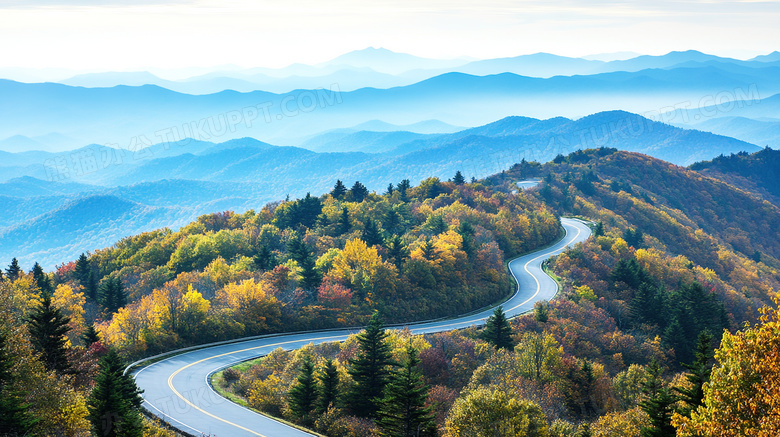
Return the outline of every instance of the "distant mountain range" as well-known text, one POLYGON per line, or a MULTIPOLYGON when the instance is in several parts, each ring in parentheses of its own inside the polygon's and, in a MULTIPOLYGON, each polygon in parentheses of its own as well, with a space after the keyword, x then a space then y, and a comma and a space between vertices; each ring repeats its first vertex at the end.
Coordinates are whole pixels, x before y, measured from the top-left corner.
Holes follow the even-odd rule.
MULTIPOLYGON (((218 143, 192 140, 158 144, 134 152, 95 145, 63 153, 33 152, 0 154, 0 205, 6 213, 0 220, 0 259, 17 257, 26 264, 36 261, 49 268, 82 252, 109 245, 125 236, 166 226, 174 228, 213 211, 258 209, 269 201, 328 191, 337 178, 350 185, 357 179, 377 191, 408 177, 414 184, 429 176, 448 179, 459 169, 470 179, 496 173, 523 159, 544 162, 579 149, 607 146, 647 154, 681 165, 742 151, 753 152, 761 149, 753 144, 701 131, 681 129, 623 111, 609 111, 574 120, 561 117, 543 120, 525 117, 510 117, 482 126, 444 134, 423 134, 406 131, 384 132, 360 130, 323 133, 306 140, 311 148, 276 146, 248 138, 218 143)), ((378 128, 389 126, 373 122, 378 128)))
POLYGON ((475 75, 494 75, 508 72, 524 76, 546 78, 555 76, 588 75, 619 71, 634 72, 646 69, 665 69, 689 65, 695 63, 715 62, 755 68, 762 68, 764 64, 780 61, 775 53, 745 61, 705 54, 694 50, 673 52, 660 56, 638 55, 628 57, 614 56, 598 59, 574 58, 545 53, 540 53, 503 58, 471 61, 463 59, 442 60, 423 58, 382 48, 368 48, 351 52, 317 65, 294 64, 281 69, 258 68, 217 71, 176 81, 163 79, 147 71, 133 72, 112 72, 80 74, 57 82, 73 86, 96 87, 155 85, 179 92, 193 94, 209 94, 229 89, 244 92, 260 90, 279 93, 285 93, 297 89, 307 89, 327 87, 336 82, 344 92, 364 87, 385 88, 408 85, 449 72, 458 72, 475 75))
MULTIPOLYGON (((249 136, 282 145, 300 145, 300 139, 329 129, 351 127, 374 119, 402 125, 433 119, 457 126, 477 126, 516 113, 542 118, 560 115, 576 118, 586 114, 618 108, 641 114, 660 113, 674 107, 694 107, 708 96, 735 100, 756 90, 764 98, 780 92, 780 67, 771 62, 751 61, 763 67, 750 67, 733 63, 715 64, 703 63, 688 67, 605 73, 586 76, 557 76, 545 79, 507 73, 485 76, 448 73, 405 86, 386 89, 366 88, 340 93, 337 86, 329 90, 299 90, 285 94, 256 91, 249 93, 229 91, 206 95, 189 95, 150 85, 136 87, 86 88, 49 83, 32 85, 0 79, 0 116, 4 121, 0 128, 0 139, 21 135, 31 138, 53 132, 66 137, 88 139, 85 143, 111 144, 135 150, 146 145, 191 137, 205 141, 220 141, 249 136)), ((763 116, 780 116, 780 112, 762 111, 763 116)))

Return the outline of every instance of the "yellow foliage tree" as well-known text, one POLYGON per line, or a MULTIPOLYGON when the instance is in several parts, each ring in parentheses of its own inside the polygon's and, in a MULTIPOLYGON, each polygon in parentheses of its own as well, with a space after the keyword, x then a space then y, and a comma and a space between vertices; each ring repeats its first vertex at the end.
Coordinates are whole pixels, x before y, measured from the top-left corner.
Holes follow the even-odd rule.
POLYGON ((601 416, 591 428, 591 432, 594 437, 639 437, 641 434, 641 429, 649 424, 648 418, 647 414, 638 407, 621 412, 611 412, 601 416))
POLYGON ((217 292, 215 300, 224 315, 243 326, 245 335, 259 334, 273 327, 278 321, 281 313, 277 300, 266 291, 271 287, 262 281, 258 282, 253 279, 248 279, 237 283, 230 283, 217 292))
MULTIPOLYGON (((760 323, 754 326, 748 326, 734 334, 724 332, 720 348, 716 352, 715 357, 718 363, 712 372, 710 383, 704 386, 704 405, 693 412, 690 419, 677 414, 672 418, 680 436, 700 436, 723 437, 739 436, 760 437, 774 437, 780 435, 780 315, 777 308, 767 307, 761 310, 762 314, 760 323)), ((775 306, 780 299, 774 299, 775 306)))
POLYGON ((510 397, 502 390, 492 390, 483 388, 468 393, 465 397, 459 398, 454 404, 446 421, 446 435, 450 437, 484 437, 507 436, 547 437, 549 433, 545 415, 537 404, 527 400, 510 397))
POLYGON ((339 279, 349 284, 352 289, 365 293, 372 291, 375 284, 375 280, 378 270, 382 264, 382 260, 375 247, 369 247, 360 239, 352 239, 347 241, 343 250, 337 255, 333 261, 332 273, 334 277, 339 279))
POLYGON ((72 287, 66 284, 59 284, 52 297, 52 304, 56 307, 62 310, 63 314, 71 319, 68 325, 71 329, 68 333, 68 337, 71 344, 83 333, 85 326, 84 314, 85 312, 84 307, 86 300, 83 292, 75 292, 72 287))

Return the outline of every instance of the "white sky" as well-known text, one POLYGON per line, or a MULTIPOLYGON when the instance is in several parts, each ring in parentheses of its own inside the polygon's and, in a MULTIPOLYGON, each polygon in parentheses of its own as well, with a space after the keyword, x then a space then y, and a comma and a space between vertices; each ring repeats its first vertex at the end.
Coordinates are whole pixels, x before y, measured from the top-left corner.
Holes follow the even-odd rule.
POLYGON ((78 70, 135 70, 235 64, 244 67, 281 67, 294 62, 315 63, 324 61, 349 51, 372 46, 434 58, 474 57, 487 58, 542 52, 571 56, 623 51, 660 55, 669 51, 693 49, 722 56, 746 58, 780 49, 780 2, 742 1, 675 1, 475 0, 254 0, 131 1, 127 0, 0 0, 0 67, 63 68, 78 70))

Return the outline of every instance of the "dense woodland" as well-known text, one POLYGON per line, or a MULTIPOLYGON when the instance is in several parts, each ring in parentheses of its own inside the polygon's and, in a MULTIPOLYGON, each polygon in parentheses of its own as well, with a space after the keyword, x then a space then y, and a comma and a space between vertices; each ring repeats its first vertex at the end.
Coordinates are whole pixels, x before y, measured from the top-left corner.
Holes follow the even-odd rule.
POLYGON ((699 162, 690 166, 690 168, 708 176, 722 180, 739 188, 754 192, 770 201, 776 205, 780 206, 780 173, 778 169, 780 165, 780 151, 768 147, 763 150, 750 154, 743 152, 726 156, 721 155, 710 161, 699 162))
POLYGON ((541 188, 523 194, 552 207, 560 214, 576 214, 595 219, 594 237, 552 260, 550 266, 564 286, 555 301, 538 305, 534 313, 512 320, 510 342, 502 347, 486 333, 497 329, 467 330, 422 336, 390 331, 386 340, 391 356, 385 369, 390 380, 377 398, 377 409, 369 413, 355 406, 353 395, 361 383, 355 365, 368 353, 359 336, 339 345, 312 346, 293 352, 276 351, 268 357, 226 371, 216 378, 216 385, 243 398, 249 406, 302 424, 330 436, 413 435, 395 432, 397 396, 390 386, 413 362, 418 380, 407 388, 409 399, 419 396, 416 423, 427 426, 430 415, 439 434, 451 436, 535 435, 566 436, 662 436, 681 435, 775 435, 778 421, 764 419, 758 411, 774 408, 774 397, 764 392, 761 381, 780 364, 772 356, 778 338, 758 347, 750 339, 772 337, 777 321, 772 309, 759 321, 759 309, 772 303, 780 278, 777 271, 778 242, 768 230, 778 223, 778 209, 699 173, 640 155, 603 149, 575 153, 545 165, 523 162, 485 182, 496 188, 512 193, 515 181, 530 177, 543 177, 541 188), (326 395, 328 409, 319 407, 328 373, 338 375, 339 396, 326 395), (297 396, 307 386, 316 407, 302 410, 297 396), (728 426, 730 414, 740 414, 745 426, 739 430, 728 426), (704 388, 712 375, 712 386, 724 390, 727 396, 704 388), (732 368, 749 362, 761 364, 754 369, 732 368))
POLYGON ((405 179, 382 194, 369 193, 359 181, 348 187, 339 180, 328 194, 278 202, 241 214, 226 212, 207 215, 175 232, 166 229, 132 237, 63 265, 51 273, 12 262, 1 279, 0 380, 4 426, 23 435, 84 435, 122 422, 127 435, 164 435, 167 431, 140 419, 134 385, 117 371, 125 360, 198 343, 283 331, 369 324, 365 331, 343 343, 309 346, 294 352, 275 351, 265 358, 219 373, 215 386, 235 394, 250 406, 332 436, 411 435, 488 436, 501 435, 558 436, 777 435, 776 416, 756 413, 777 410, 777 317, 773 301, 780 286, 780 242, 775 238, 780 219, 778 208, 721 181, 643 155, 600 149, 575 152, 546 164, 523 162, 486 180, 467 183, 459 172, 450 182, 431 178, 413 188, 405 179), (563 286, 557 298, 508 323, 498 310, 486 328, 419 336, 384 329, 382 324, 453 315, 496 302, 511 292, 504 260, 553 242, 560 233, 559 214, 579 215, 594 221, 594 237, 548 263, 563 286), (518 192, 515 182, 530 177, 543 178, 539 188, 518 192), (119 411, 112 423, 100 411, 119 411), (736 414, 741 428, 727 426, 736 414))

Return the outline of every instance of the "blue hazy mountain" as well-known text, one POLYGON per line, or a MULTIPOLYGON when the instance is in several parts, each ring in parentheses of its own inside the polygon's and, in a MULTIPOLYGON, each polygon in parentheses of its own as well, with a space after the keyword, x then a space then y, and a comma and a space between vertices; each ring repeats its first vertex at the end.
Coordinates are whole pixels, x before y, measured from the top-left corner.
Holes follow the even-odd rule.
MULTIPOLYGON (((208 212, 230 209, 240 211, 259 208, 269 201, 289 195, 294 198, 304 196, 306 192, 324 193, 340 178, 349 184, 358 179, 371 189, 381 191, 388 185, 409 177, 415 184, 429 175, 447 179, 460 169, 468 177, 480 177, 500 171, 523 159, 543 162, 579 149, 603 146, 644 153, 682 165, 724 154, 757 151, 758 147, 735 139, 695 130, 685 130, 622 111, 609 111, 574 120, 562 117, 539 119, 527 117, 508 117, 489 124, 448 134, 419 134, 407 132, 358 132, 341 137, 343 151, 320 153, 298 147, 280 147, 249 138, 216 143, 193 140, 152 145, 144 159, 132 159, 131 152, 95 145, 60 154, 32 153, 38 157, 69 157, 83 154, 126 153, 125 160, 71 180, 46 181, 42 164, 13 167, 25 170, 30 174, 1 184, 0 206, 7 212, 0 222, 0 258, 18 257, 25 263, 40 262, 49 267, 66 259, 72 259, 82 251, 105 246, 125 236, 163 226, 175 227, 208 212), (348 152, 384 138, 400 144, 396 147, 359 152, 348 152)), ((10 154, 0 161, 0 175, 11 164, 29 161, 28 153, 10 154)))
POLYGON ((755 57, 751 59, 751 61, 766 62, 775 62, 780 61, 780 51, 775 51, 771 53, 766 55, 760 55, 755 57))
POLYGON ((733 116, 731 117, 727 116, 708 119, 702 122, 693 124, 692 127, 704 131, 735 138, 761 146, 767 146, 777 150, 780 149, 780 121, 756 120, 743 117, 733 116))
POLYGON ((31 136, 54 131, 73 137, 88 137, 95 143, 134 150, 141 146, 162 142, 164 133, 176 129, 177 139, 192 137, 206 141, 218 141, 249 136, 277 143, 289 144, 290 140, 334 128, 352 126, 375 119, 415 122, 419 120, 436 119, 455 125, 476 126, 518 112, 541 119, 557 115, 577 117, 590 113, 620 108, 639 113, 658 110, 680 102, 699 102, 703 96, 716 95, 727 90, 758 88, 764 96, 780 92, 780 67, 772 66, 734 71, 710 65, 694 68, 655 69, 636 72, 617 72, 583 76, 558 76, 546 79, 521 76, 509 73, 486 76, 448 73, 407 86, 384 89, 366 88, 338 94, 320 90, 298 90, 284 95, 258 91, 247 93, 228 91, 206 95, 187 95, 151 85, 137 87, 89 88, 71 87, 59 84, 27 84, 0 80, 0 116, 5 121, 0 127, 0 137, 19 135, 31 136))
POLYGON ((409 54, 394 52, 387 49, 370 47, 365 49, 353 51, 337 57, 317 66, 342 66, 361 67, 370 68, 376 71, 396 75, 412 70, 425 69, 440 69, 449 68, 464 64, 469 61, 459 60, 443 60, 417 57, 409 54))
MULTIPOLYGON (((679 126, 696 128, 697 125, 706 121, 712 120, 714 125, 721 122, 714 122, 717 118, 734 117, 769 122, 780 122, 780 93, 761 99, 756 87, 755 92, 748 93, 745 99, 727 100, 719 104, 702 105, 701 107, 681 108, 660 114, 659 118, 665 122, 679 126)), ((715 103, 714 96, 706 102, 715 103)))
POLYGON ((412 141, 425 138, 430 135, 421 134, 405 131, 384 132, 366 131, 361 130, 356 132, 348 133, 340 133, 332 132, 317 136, 301 144, 301 147, 318 152, 354 152, 377 153, 387 152, 412 141))
POLYGON ((0 251, 3 255, 11 253, 19 253, 21 262, 26 269, 30 268, 33 258, 49 269, 66 260, 61 256, 66 253, 75 254, 95 249, 134 233, 133 229, 142 230, 151 230, 168 226, 177 227, 186 223, 185 217, 192 216, 186 208, 160 207, 149 207, 108 195, 94 195, 77 198, 53 210, 21 224, 0 230, 0 251))
POLYGON ((522 56, 475 61, 462 66, 453 68, 453 71, 476 75, 488 75, 508 72, 524 76, 539 77, 545 78, 559 75, 564 76, 587 74, 601 72, 606 63, 602 61, 573 58, 544 53, 537 53, 522 56))

